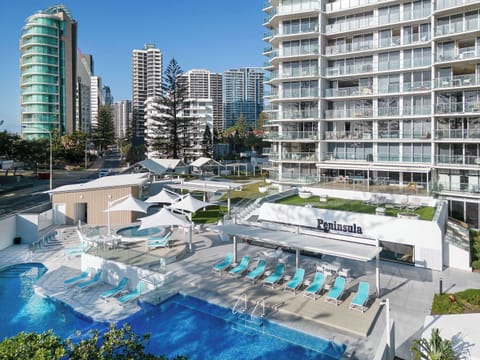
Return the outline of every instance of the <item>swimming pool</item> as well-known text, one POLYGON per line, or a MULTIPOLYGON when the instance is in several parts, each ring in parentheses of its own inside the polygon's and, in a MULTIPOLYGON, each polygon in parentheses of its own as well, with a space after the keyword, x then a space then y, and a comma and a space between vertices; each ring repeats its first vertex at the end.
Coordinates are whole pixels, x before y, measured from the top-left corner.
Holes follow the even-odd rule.
MULTIPOLYGON (((137 334, 151 333, 151 338, 146 347, 147 352, 166 355, 172 357, 178 354, 186 355, 191 359, 220 359, 224 360, 251 359, 313 359, 334 360, 341 359, 345 346, 295 331, 264 320, 261 325, 257 322, 251 322, 232 314, 231 310, 208 303, 193 297, 178 294, 157 306, 142 303, 140 311, 117 324, 129 323, 137 334)), ((40 297, 34 293, 33 286, 36 280, 46 272, 46 268, 40 264, 25 264, 7 268, 0 272, 0 306, 10 310, 0 312, 0 321, 7 325, 0 328, 0 339, 14 335, 21 331, 31 331, 40 332, 52 328, 56 334, 64 338, 73 334, 77 330, 84 332, 93 328, 107 330, 107 324, 94 322, 81 316, 62 304, 40 297)))
POLYGON ((124 227, 116 231, 116 234, 121 236, 125 239, 131 239, 140 240, 148 238, 150 236, 160 234, 164 231, 164 228, 159 226, 157 227, 150 228, 139 230, 140 225, 136 225, 132 226, 124 227))

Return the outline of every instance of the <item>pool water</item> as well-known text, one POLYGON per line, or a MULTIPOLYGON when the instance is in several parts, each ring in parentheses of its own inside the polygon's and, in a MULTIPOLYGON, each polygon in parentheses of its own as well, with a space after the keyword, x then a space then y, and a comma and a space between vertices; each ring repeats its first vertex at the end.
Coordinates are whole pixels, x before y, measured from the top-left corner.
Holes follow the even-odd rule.
POLYGON ((153 235, 158 234, 163 231, 163 227, 156 227, 139 230, 140 225, 135 225, 137 226, 131 226, 122 228, 116 231, 117 235, 119 235, 127 237, 145 237, 153 235))
MULTIPOLYGON (((251 359, 306 359, 339 360, 345 350, 345 346, 295 331, 264 320, 259 322, 233 315, 230 309, 217 306, 193 297, 178 294, 156 306, 141 302, 141 311, 118 323, 118 327, 128 322, 138 335, 150 333, 151 337, 146 347, 147 352, 173 357, 179 354, 186 355, 190 359, 220 359, 224 360, 251 359)), ((0 271, 0 306, 8 311, 0 311, 0 320, 5 326, 0 327, 0 341, 6 337, 13 336, 22 331, 39 333, 49 329, 53 330, 55 334, 63 338, 69 337, 79 330, 84 333, 91 329, 107 330, 108 324, 94 322, 80 315, 61 303, 35 295, 33 285, 47 270, 43 265, 34 263, 13 266, 0 271)))

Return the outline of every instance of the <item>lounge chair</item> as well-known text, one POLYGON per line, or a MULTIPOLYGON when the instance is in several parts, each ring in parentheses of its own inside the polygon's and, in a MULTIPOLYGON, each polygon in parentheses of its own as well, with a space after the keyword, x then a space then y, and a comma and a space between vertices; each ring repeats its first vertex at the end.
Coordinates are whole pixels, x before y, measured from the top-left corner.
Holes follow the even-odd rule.
POLYGON ((352 300, 350 304, 350 309, 354 309, 362 311, 362 313, 366 311, 367 309, 366 304, 368 300, 369 296, 369 283, 367 282, 359 282, 358 290, 356 294, 352 300))
POLYGON ((248 268, 250 257, 248 256, 244 256, 241 261, 240 264, 230 270, 229 273, 232 276, 239 276, 243 274, 248 268))
POLYGON ((121 297, 117 300, 123 305, 128 303, 140 297, 145 287, 145 283, 141 281, 140 280, 137 284, 136 288, 132 291, 121 297))
POLYGON ((64 280, 64 285, 73 285, 80 281, 84 280, 89 276, 90 270, 91 269, 87 269, 87 270, 80 273, 80 274, 70 278, 64 280))
POLYGON ((306 297, 312 297, 316 302, 316 297, 320 292, 323 287, 325 276, 322 272, 316 272, 312 283, 304 290, 303 295, 306 297))
POLYGON ((67 257, 79 255, 86 253, 91 247, 91 245, 87 242, 85 242, 81 244, 81 245, 64 249, 64 253, 67 257))
POLYGON ((264 279, 263 284, 264 286, 271 285, 273 289, 275 284, 276 284, 283 278, 285 270, 285 264, 283 263, 278 263, 275 268, 274 273, 269 276, 265 279, 264 279))
POLYGON ((124 277, 119 281, 119 282, 117 286, 103 292, 100 296, 101 299, 106 300, 111 297, 113 297, 117 295, 124 290, 128 282, 128 278, 124 277))
POLYGON ((76 289, 79 290, 84 290, 93 286, 99 283, 102 274, 102 270, 100 269, 98 269, 95 274, 91 279, 81 282, 80 282, 76 285, 76 289))
POLYGON ((300 287, 303 283, 305 270, 302 268, 297 268, 293 278, 286 284, 284 289, 285 291, 289 290, 294 292, 295 295, 297 293, 296 292, 300 287))
POLYGON ((266 267, 266 261, 262 259, 261 261, 260 259, 255 269, 251 271, 246 275, 246 279, 251 280, 253 283, 264 274, 266 267))
POLYGON ((212 270, 216 272, 221 273, 231 266, 233 259, 233 255, 234 254, 230 253, 226 255, 225 259, 221 262, 215 265, 212 270))
POLYGON ((325 303, 331 302, 338 306, 341 303, 340 298, 344 291, 345 284, 346 280, 344 277, 338 276, 336 278, 333 286, 326 295, 325 299, 325 303))
POLYGON ((159 247, 169 247, 170 239, 172 235, 171 231, 168 232, 168 233, 161 237, 151 237, 147 239, 147 248, 148 250, 159 247))

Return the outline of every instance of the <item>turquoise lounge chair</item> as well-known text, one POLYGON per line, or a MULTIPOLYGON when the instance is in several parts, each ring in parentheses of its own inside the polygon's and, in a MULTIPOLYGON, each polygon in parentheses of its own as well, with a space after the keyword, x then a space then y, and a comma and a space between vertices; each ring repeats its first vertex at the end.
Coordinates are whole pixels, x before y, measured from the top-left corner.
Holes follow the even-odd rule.
POLYGON ((86 281, 80 282, 76 285, 76 288, 79 290, 83 290, 91 287, 99 283, 101 278, 102 270, 100 269, 98 269, 95 274, 92 278, 86 281))
POLYGON ((101 299, 106 300, 111 297, 113 297, 115 296, 124 290, 128 282, 128 278, 124 277, 119 281, 119 282, 117 286, 103 292, 100 296, 101 299))
POLYGON ((145 287, 145 286, 144 282, 140 281, 139 281, 135 289, 129 293, 119 298, 118 301, 123 305, 128 303, 140 297, 145 287))
POLYGON ((171 231, 168 232, 168 233, 161 237, 151 237, 147 239, 147 248, 148 250, 159 247, 169 247, 170 239, 172 235, 171 231))
POLYGON ((81 244, 81 245, 69 248, 65 248, 64 251, 65 256, 69 257, 72 256, 80 255, 86 253, 91 247, 91 245, 89 243, 85 242, 81 244))
POLYGON ((333 287, 330 289, 325 298, 325 303, 331 302, 338 306, 341 302, 340 298, 344 291, 345 283, 346 279, 344 277, 338 276, 335 280, 333 287))
POLYGON ((296 292, 300 287, 303 283, 305 270, 302 268, 297 268, 294 277, 285 285, 285 289, 283 290, 290 290, 294 292, 295 295, 297 293, 296 292))
POLYGON ((258 278, 262 276, 265 271, 266 267, 266 261, 262 259, 261 261, 260 259, 255 269, 251 271, 247 274, 246 279, 250 280, 254 283, 258 278))
POLYGON ((321 272, 316 272, 312 283, 304 290, 303 295, 306 297, 312 297, 316 302, 316 297, 320 292, 323 287, 324 282, 325 278, 324 274, 321 272))
POLYGON ((275 284, 276 284, 283 278, 285 270, 285 264, 283 263, 278 263, 275 268, 274 273, 269 276, 265 279, 264 279, 263 284, 264 286, 271 285, 273 289, 275 284))
POLYGON ((84 271, 80 274, 70 278, 64 280, 64 285, 72 285, 87 278, 89 276, 90 270, 91 269, 86 269, 88 270, 84 271))
POLYGON ((358 290, 356 294, 352 300, 349 308, 358 310, 362 311, 362 313, 366 311, 367 309, 368 308, 364 305, 367 303, 369 296, 369 283, 367 282, 359 282, 358 290))
POLYGON ((244 256, 241 261, 239 265, 230 270, 229 273, 232 276, 239 276, 243 274, 248 268, 250 257, 248 256, 244 256))
POLYGON ((221 273, 231 266, 233 259, 233 255, 232 253, 228 253, 223 261, 215 265, 212 270, 216 272, 221 273))

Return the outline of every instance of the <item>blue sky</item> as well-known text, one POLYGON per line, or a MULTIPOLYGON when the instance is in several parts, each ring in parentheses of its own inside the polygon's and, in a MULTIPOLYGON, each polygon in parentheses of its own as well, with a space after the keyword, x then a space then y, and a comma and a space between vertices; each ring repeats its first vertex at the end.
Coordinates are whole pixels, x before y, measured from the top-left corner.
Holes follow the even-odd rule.
POLYGON ((111 87, 112 93, 116 100, 131 98, 131 50, 142 48, 145 43, 154 43, 163 53, 164 69, 172 57, 176 59, 184 71, 195 68, 207 69, 216 72, 223 72, 228 69, 249 66, 262 66, 265 60, 262 52, 266 44, 262 40, 265 30, 262 26, 264 15, 262 11, 263 2, 259 0, 138 0, 134 1, 104 0, 66 0, 62 2, 56 2, 41 0, 0 0, 0 120, 4 120, 4 124, 0 126, 1 131, 5 130, 16 132, 20 132, 19 77, 19 42, 21 31, 27 17, 51 5, 64 4, 78 22, 78 46, 82 52, 94 55, 94 73, 102 77, 103 83, 111 87))

